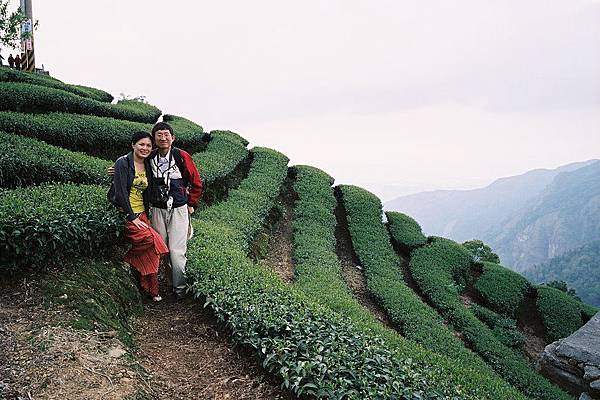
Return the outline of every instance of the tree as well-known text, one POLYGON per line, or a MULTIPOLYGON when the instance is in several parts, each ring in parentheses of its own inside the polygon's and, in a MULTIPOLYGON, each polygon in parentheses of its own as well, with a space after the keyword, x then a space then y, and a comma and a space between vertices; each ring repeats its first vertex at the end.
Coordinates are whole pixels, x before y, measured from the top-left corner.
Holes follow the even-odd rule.
POLYGON ((500 259, 498 255, 492 251, 491 247, 487 245, 480 240, 474 239, 463 243, 463 246, 472 253, 474 258, 476 262, 483 262, 485 261, 500 264, 500 259))
POLYGON ((0 0, 0 44, 9 48, 15 49, 19 46, 20 36, 20 24, 28 18, 21 12, 20 8, 10 14, 8 8, 9 4, 9 0, 0 0))

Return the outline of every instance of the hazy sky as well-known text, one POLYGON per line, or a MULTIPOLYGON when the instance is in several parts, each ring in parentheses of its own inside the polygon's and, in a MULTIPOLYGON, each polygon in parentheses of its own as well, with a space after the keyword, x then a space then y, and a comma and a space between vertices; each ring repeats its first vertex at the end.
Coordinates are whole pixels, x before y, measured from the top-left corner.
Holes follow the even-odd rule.
POLYGON ((36 35, 36 58, 57 78, 104 89, 115 94, 142 95, 165 112, 185 116, 203 125, 205 130, 226 129, 237 131, 255 145, 265 145, 286 153, 294 164, 310 164, 326 170, 341 183, 353 183, 375 190, 383 199, 412 190, 483 185, 499 177, 591 158, 600 158, 600 0, 480 1, 321 0, 189 1, 130 0, 118 1, 33 0, 34 17, 41 22, 36 35))

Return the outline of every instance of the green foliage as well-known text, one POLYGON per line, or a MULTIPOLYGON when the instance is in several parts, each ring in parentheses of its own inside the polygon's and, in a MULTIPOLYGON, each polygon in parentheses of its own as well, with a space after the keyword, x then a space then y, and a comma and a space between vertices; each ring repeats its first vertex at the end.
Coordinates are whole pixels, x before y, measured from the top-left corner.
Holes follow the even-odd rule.
POLYGON ((214 135, 229 136, 232 140, 242 142, 243 146, 247 146, 249 143, 247 140, 238 134, 234 132, 226 130, 214 130, 209 133, 212 135, 214 135))
POLYGON ((384 345, 380 338, 353 325, 352 322, 313 302, 296 290, 286 285, 273 273, 250 261, 246 256, 250 238, 245 223, 253 224, 267 215, 266 211, 275 204, 285 174, 281 174, 281 165, 287 164, 287 157, 266 149, 254 149, 254 157, 248 177, 231 193, 226 201, 208 209, 193 223, 197 233, 188 246, 189 259, 187 271, 196 295, 206 299, 206 303, 232 333, 234 340, 254 350, 262 362, 263 367, 283 380, 282 386, 298 396, 357 399, 370 398, 481 398, 467 392, 462 386, 443 381, 444 375, 432 368, 424 368, 411 360, 394 357, 394 351, 384 345))
POLYGON ((108 184, 111 180, 106 174, 106 169, 110 163, 81 153, 77 153, 50 145, 34 139, 0 132, 0 146, 3 150, 0 154, 0 188, 11 188, 39 184, 45 182, 62 182, 108 184))
POLYGON ((154 123, 162 113, 157 108, 137 101, 123 101, 116 104, 110 104, 79 96, 59 89, 17 82, 0 82, 0 111, 41 112, 52 112, 52 111, 92 115, 103 117, 109 117, 137 122, 154 123))
POLYGON ((261 229, 265 219, 275 204, 275 199, 280 193, 282 184, 287 174, 287 164, 289 159, 277 151, 265 148, 256 147, 252 149, 253 158, 248 177, 242 182, 238 188, 230 192, 227 200, 209 208, 202 213, 202 219, 206 221, 219 222, 227 222, 239 236, 238 243, 248 252, 248 245, 261 229))
POLYGON ((75 94, 79 95, 83 97, 89 97, 89 98, 103 102, 111 103, 115 98, 109 93, 99 89, 81 85, 67 84, 68 88, 63 90, 69 91, 75 94))
POLYGON ((49 185, 44 184, 37 187, 22 188, 0 192, 0 267, 18 267, 26 265, 41 267, 47 264, 56 264, 71 256, 81 254, 94 254, 116 243, 123 229, 123 218, 106 199, 107 188, 102 186, 69 184, 49 185))
POLYGON ((600 308, 600 240, 596 240, 585 244, 550 260, 546 263, 540 265, 536 265, 524 271, 523 274, 530 279, 538 283, 552 281, 560 281, 565 282, 569 287, 568 291, 576 290, 576 294, 584 302, 600 308))
POLYGON ((516 321, 512 319, 506 318, 482 306, 475 304, 471 306, 471 310, 477 318, 486 324, 501 343, 509 347, 515 348, 519 348, 525 343, 525 337, 518 329, 516 325, 516 321))
POLYGON ((19 36, 21 22, 25 20, 26 16, 22 14, 20 9, 9 13, 8 7, 11 1, 0 0, 0 45, 12 48, 17 48, 20 35, 19 36))
POLYGON ((78 95, 103 102, 107 102, 109 103, 113 100, 113 96, 108 93, 101 90, 83 86, 66 84, 61 81, 46 75, 30 72, 15 70, 17 69, 2 68, 0 71, 0 82, 17 82, 26 83, 58 89, 78 95))
POLYGON ((501 376, 524 393, 527 397, 543 400, 571 399, 571 397, 556 387, 532 369, 524 358, 502 343, 487 326, 477 319, 473 313, 463 305, 458 296, 465 282, 465 273, 470 270, 471 255, 464 247, 457 243, 447 239, 435 238, 430 245, 414 250, 411 255, 410 270, 421 291, 454 328, 461 333, 465 341, 501 376))
POLYGON ((217 181, 222 180, 232 172, 248 155, 248 151, 243 143, 219 132, 211 133, 209 142, 206 151, 192 155, 194 160, 199 169, 200 174, 205 184, 210 185, 217 181))
POLYGON ((543 285, 555 288, 564 292, 570 296, 574 299, 578 301, 582 301, 581 300, 578 296, 577 297, 576 290, 572 288, 569 288, 566 282, 562 281, 555 281, 557 280, 549 282, 543 284, 543 285))
POLYGON ((536 304, 544 324, 546 340, 552 342, 570 335, 583 325, 580 303, 564 292, 553 287, 545 286, 537 286, 537 293, 538 295, 536 304))
POLYGON ((84 115, 61 113, 31 114, 12 112, 0 112, 0 129, 7 132, 12 132, 20 135, 32 137, 50 144, 74 151, 78 151, 105 159, 113 160, 131 151, 131 135, 137 131, 151 131, 152 125, 128 121, 84 115))
POLYGON ((381 305, 402 335, 436 352, 462 361, 468 364, 485 368, 485 364, 475 355, 464 347, 461 341, 453 335, 451 331, 444 326, 442 318, 430 307, 426 304, 404 283, 399 259, 393 248, 387 231, 381 219, 382 209, 380 200, 366 190, 352 186, 340 185, 354 249, 365 271, 369 291, 381 305))
POLYGON ((426 244, 428 239, 423 235, 421 227, 414 219, 407 215, 399 212, 389 211, 391 212, 386 212, 390 234, 393 240, 404 250, 408 251, 426 244))
POLYGON ((467 248, 472 254, 476 262, 489 262, 493 263, 500 264, 500 258, 497 254, 492 251, 491 247, 487 245, 480 240, 472 240, 463 242, 463 246, 467 248))
POLYGON ((295 166, 294 170, 296 178, 294 184, 294 189, 298 196, 294 209, 294 240, 295 286, 310 298, 351 319, 352 323, 363 332, 370 332, 383 338, 387 347, 393 350, 394 356, 403 359, 411 359, 418 363, 420 375, 425 369, 438 386, 461 385, 465 387, 465 391, 476 398, 502 398, 513 399, 523 397, 480 363, 470 369, 465 365, 425 350, 385 327, 366 309, 353 298, 342 277, 339 262, 335 252, 335 233, 336 220, 333 211, 337 203, 332 190, 333 178, 320 170, 307 166, 295 166))
POLYGON ((117 331, 121 340, 128 345, 133 345, 133 339, 130 333, 132 329, 130 323, 133 316, 141 315, 143 311, 141 296, 130 270, 122 265, 113 262, 93 260, 84 258, 75 260, 66 270, 59 273, 54 273, 46 279, 46 285, 45 292, 53 302, 59 302, 77 311, 78 318, 71 322, 73 326, 86 329, 106 331, 113 330, 117 331))
POLYGON ((530 284, 523 276, 500 265, 488 262, 483 262, 483 272, 476 282, 475 287, 489 306, 494 310, 507 316, 514 316, 527 291, 530 287, 530 284))

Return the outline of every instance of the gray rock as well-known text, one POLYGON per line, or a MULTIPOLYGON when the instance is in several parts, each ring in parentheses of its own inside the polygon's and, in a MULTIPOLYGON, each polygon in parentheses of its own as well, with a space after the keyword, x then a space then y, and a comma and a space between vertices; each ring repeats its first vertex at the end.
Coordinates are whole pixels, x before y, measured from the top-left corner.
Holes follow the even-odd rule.
POLYGON ((571 365, 568 360, 564 360, 555 354, 559 342, 554 342, 545 348, 537 362, 536 366, 540 373, 566 390, 575 395, 582 393, 588 389, 587 383, 582 379, 583 371, 576 366, 571 365))
POLYGON ((573 359, 578 362, 582 362, 588 365, 600 366, 600 313, 597 313, 590 321, 577 331, 567 338, 563 339, 556 349, 556 355, 569 359, 573 359))
POLYGON ((594 381, 590 383, 590 388, 596 391, 600 392, 600 379, 595 381, 594 381))
POLYGON ((578 400, 593 400, 593 398, 587 393, 582 393, 578 400))
POLYGON ((600 378, 600 368, 599 368, 595 366, 587 365, 584 369, 584 380, 588 381, 589 382, 596 380, 600 378))

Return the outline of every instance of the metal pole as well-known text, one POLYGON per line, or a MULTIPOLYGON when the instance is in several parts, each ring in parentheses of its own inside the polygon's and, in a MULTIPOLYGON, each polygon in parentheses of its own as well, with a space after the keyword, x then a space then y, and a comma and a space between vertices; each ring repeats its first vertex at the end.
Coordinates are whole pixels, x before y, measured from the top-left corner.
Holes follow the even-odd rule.
POLYGON ((31 48, 29 50, 26 45, 24 51, 22 49, 21 61, 22 59, 22 69, 29 71, 35 71, 34 41, 33 34, 33 21, 32 4, 32 0, 20 0, 21 11, 26 17, 30 22, 32 27, 31 34, 28 40, 30 40, 31 44, 31 48))

